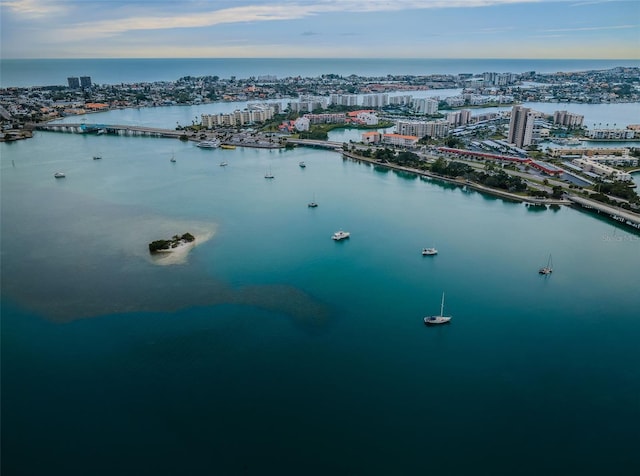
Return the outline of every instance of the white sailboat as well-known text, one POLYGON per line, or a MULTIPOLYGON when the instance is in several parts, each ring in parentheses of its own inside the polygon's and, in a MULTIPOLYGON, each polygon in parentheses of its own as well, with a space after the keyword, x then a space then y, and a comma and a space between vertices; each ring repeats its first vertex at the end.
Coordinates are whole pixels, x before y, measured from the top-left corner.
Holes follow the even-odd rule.
POLYGON ((318 205, 316 201, 315 200, 315 194, 313 195, 313 199, 312 201, 308 203, 308 207, 313 208, 317 207, 318 205))
POLYGON ((265 178, 269 179, 273 179, 274 177, 274 176, 271 171, 271 168, 269 168, 269 169, 265 174, 265 178))
POLYGON ((549 256, 547 265, 539 269, 539 274, 544 275, 548 275, 552 273, 553 271, 553 267, 551 253, 549 256))
POLYGON ((424 323, 427 325, 432 325, 449 323, 452 317, 450 316, 444 316, 444 293, 443 291, 441 306, 441 310, 440 315, 434 316, 428 316, 424 317, 424 323))

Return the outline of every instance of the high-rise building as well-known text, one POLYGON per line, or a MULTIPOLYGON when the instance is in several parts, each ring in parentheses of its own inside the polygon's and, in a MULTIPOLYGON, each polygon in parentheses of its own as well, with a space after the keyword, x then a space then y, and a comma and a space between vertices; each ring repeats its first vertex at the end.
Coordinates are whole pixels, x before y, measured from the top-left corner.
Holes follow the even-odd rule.
POLYGON ((516 145, 516 147, 521 148, 532 144, 534 123, 536 115, 531 109, 520 106, 514 106, 511 113, 508 136, 508 142, 516 145))
POLYGON ((68 87, 72 89, 76 89, 80 88, 80 83, 78 77, 69 77, 67 78, 68 82, 68 87))
POLYGON ((91 79, 91 77, 87 76, 83 76, 81 77, 80 78, 80 86, 83 88, 91 88, 92 84, 91 79))

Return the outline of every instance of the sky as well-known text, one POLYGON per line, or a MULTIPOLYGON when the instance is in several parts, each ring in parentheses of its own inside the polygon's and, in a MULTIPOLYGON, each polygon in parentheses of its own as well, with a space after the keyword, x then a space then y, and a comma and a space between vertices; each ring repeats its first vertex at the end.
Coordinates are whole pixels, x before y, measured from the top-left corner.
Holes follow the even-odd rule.
POLYGON ((292 0, 0 0, 0 54, 3 59, 32 58, 439 58, 517 58, 640 59, 640 0, 292 0))

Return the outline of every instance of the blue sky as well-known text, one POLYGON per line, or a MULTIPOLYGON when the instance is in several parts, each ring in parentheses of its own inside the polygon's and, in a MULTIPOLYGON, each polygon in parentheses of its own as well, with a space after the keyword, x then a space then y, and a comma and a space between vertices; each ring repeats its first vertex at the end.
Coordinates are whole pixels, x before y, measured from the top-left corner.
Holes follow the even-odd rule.
POLYGON ((410 58, 551 58, 640 59, 640 0, 361 0, 6 0, 0 0, 1 58, 18 58, 229 57, 410 58))

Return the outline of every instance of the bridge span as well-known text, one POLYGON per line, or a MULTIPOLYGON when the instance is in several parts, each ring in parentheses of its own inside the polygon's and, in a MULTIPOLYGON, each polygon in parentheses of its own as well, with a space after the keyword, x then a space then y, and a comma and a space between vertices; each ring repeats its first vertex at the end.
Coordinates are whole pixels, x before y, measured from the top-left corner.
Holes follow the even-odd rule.
POLYGON ((299 139, 287 138, 286 141, 288 143, 305 146, 323 148, 342 151, 343 143, 341 142, 320 140, 304 139, 299 139))
POLYGON ((90 124, 78 123, 49 123, 45 124, 39 124, 35 126, 35 130, 85 134, 106 134, 128 136, 143 136, 154 137, 179 138, 185 134, 183 131, 141 126, 123 125, 90 124))

